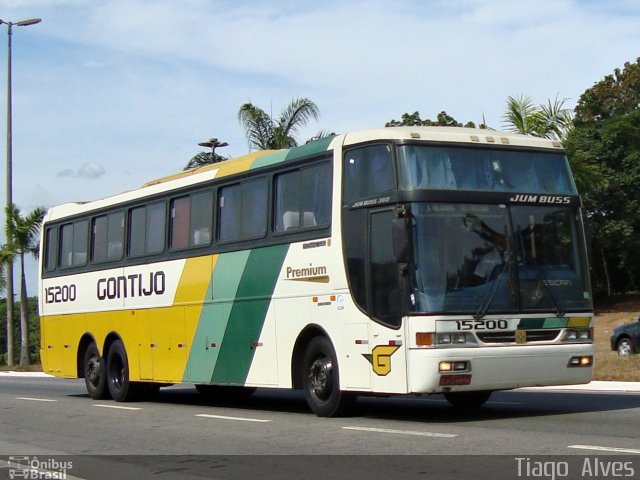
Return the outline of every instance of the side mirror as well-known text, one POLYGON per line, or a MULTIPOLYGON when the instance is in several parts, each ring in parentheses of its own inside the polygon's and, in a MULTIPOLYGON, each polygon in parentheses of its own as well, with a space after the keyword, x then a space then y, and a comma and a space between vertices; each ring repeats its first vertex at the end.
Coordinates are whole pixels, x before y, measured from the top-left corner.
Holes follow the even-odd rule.
POLYGON ((411 241, 410 242, 411 230, 411 216, 409 211, 403 207, 396 208, 396 215, 393 220, 392 231, 393 251, 397 263, 407 263, 410 257, 411 241))

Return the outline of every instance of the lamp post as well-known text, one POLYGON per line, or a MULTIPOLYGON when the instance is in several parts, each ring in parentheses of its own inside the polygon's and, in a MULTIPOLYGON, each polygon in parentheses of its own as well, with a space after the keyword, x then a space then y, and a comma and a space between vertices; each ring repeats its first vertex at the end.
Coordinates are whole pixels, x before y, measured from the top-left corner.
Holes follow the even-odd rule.
MULTIPOLYGON (((7 79, 7 128, 6 151, 7 158, 6 167, 6 212, 12 207, 12 104, 11 47, 12 43, 11 39, 13 26, 27 26, 39 23, 41 19, 35 18, 16 22, 12 22, 0 19, 0 24, 7 25, 8 42, 7 79)), ((9 261, 6 266, 6 285, 7 329, 7 365, 12 366, 14 357, 13 314, 13 261, 9 261)), ((12 238, 12 229, 11 222, 7 222, 6 241, 9 242, 12 238)))

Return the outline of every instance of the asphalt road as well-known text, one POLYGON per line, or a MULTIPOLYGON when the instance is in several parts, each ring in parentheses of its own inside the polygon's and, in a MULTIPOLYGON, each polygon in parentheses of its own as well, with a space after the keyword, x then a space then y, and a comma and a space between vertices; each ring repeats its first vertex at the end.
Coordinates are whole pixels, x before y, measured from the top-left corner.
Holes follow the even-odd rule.
MULTIPOLYGON (((280 471, 278 478, 308 478, 322 477, 312 475, 327 473, 327 465, 348 467, 352 472, 347 478, 355 478, 353 472, 367 473, 362 478, 374 478, 392 465, 402 465, 410 473, 441 471, 439 478, 449 478, 446 474, 472 465, 476 474, 483 472, 495 479, 495 470, 503 461, 512 470, 516 464, 525 474, 505 478, 537 478, 528 459, 554 455, 556 460, 577 461, 595 456, 625 455, 634 471, 634 478, 640 478, 640 393, 528 390, 495 393, 487 404, 477 412, 464 414, 455 411, 439 396, 400 398, 359 398, 354 416, 334 419, 319 418, 309 412, 300 392, 260 389, 251 396, 240 400, 206 400, 190 386, 177 386, 161 390, 155 401, 122 404, 111 401, 94 401, 86 395, 83 380, 65 380, 53 378, 15 378, 2 376, 0 380, 0 457, 17 456, 60 458, 69 455, 90 457, 74 457, 78 478, 112 478, 116 458, 120 477, 143 478, 142 472, 156 471, 154 478, 186 478, 190 477, 243 478, 259 469, 261 478, 270 478, 265 472, 280 471), (458 462, 451 455, 481 456, 458 462), (424 455, 437 462, 425 470, 424 455), (290 476, 282 475, 283 457, 289 472, 290 476), (397 464, 398 455, 414 455, 397 464), (229 469, 228 458, 235 458, 235 469, 229 469), (350 459, 336 462, 336 454, 350 459), (485 455, 501 456, 487 461, 485 455), (177 457, 134 457, 156 455, 177 457), (370 454, 377 457, 351 457, 370 454), (333 457, 308 457, 327 454, 333 457), (418 461, 413 470, 407 466, 418 461)), ((8 468, 0 468, 0 478, 7 478, 8 468)), ((393 477, 402 478, 402 468, 398 466, 393 477)))

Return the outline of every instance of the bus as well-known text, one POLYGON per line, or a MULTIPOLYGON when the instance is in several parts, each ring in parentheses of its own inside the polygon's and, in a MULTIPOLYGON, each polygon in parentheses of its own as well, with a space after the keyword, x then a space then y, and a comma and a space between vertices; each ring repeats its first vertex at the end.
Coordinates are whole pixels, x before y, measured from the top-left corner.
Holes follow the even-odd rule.
POLYGON ((476 408, 488 400, 492 392, 523 387, 590 383, 593 371, 593 310, 580 199, 560 142, 522 135, 454 127, 392 127, 331 136, 291 149, 257 152, 152 181, 141 188, 87 203, 69 203, 49 209, 42 226, 40 277, 41 356, 45 372, 65 378, 84 378, 90 397, 129 401, 174 384, 193 384, 204 394, 249 393, 257 387, 303 390, 310 409, 319 416, 345 415, 358 395, 401 395, 442 394, 455 408, 476 408))

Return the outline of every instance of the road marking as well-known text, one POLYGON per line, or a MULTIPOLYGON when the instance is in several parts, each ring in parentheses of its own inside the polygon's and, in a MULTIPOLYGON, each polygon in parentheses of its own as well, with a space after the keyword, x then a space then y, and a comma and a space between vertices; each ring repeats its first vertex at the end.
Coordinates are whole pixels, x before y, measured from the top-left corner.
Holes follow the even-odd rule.
POLYGON ((53 399, 36 398, 32 397, 16 397, 17 400, 35 401, 42 402, 57 402, 57 400, 53 399))
POLYGON ((32 377, 39 378, 54 378, 54 376, 43 372, 28 372, 6 371, 0 371, 0 377, 15 377, 17 378, 22 377, 26 378, 29 377, 34 378, 32 377))
POLYGON ((571 445, 567 447, 570 448, 587 450, 591 450, 623 453, 640 454, 640 449, 632 449, 612 447, 597 446, 585 445, 571 445))
POLYGON ((134 411, 138 410, 142 410, 142 408, 140 407, 135 407, 119 406, 115 405, 97 404, 93 404, 94 407, 109 408, 113 409, 130 410, 134 411))
POLYGON ((367 432, 382 433, 401 434, 406 435, 421 436, 430 437, 449 438, 453 438, 459 436, 455 434, 436 433, 432 432, 412 431, 377 428, 368 427, 364 427, 346 426, 341 429, 348 430, 364 431, 367 432))
POLYGON ((272 420, 251 418, 237 417, 226 416, 206 414, 197 414, 194 416, 199 417, 218 419, 237 421, 264 423, 272 422, 272 420))

